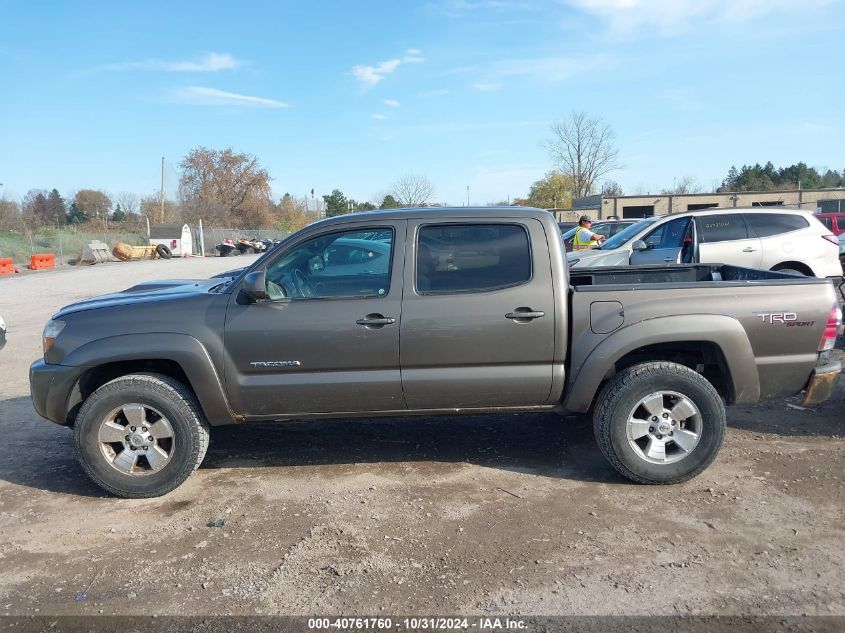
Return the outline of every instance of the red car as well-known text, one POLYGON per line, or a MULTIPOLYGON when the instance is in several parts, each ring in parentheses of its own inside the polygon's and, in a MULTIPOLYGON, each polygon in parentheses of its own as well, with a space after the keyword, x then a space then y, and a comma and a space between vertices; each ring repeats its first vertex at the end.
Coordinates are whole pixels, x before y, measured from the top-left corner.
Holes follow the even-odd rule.
POLYGON ((845 213, 819 213, 814 216, 836 235, 839 235, 845 232, 845 213))

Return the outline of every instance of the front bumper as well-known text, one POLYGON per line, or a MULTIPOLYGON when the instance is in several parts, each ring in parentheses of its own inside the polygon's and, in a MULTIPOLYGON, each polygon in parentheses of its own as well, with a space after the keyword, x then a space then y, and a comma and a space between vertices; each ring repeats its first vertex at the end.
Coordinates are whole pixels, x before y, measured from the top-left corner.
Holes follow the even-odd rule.
POLYGON ((816 367, 811 375, 805 391, 805 396, 801 406, 810 406, 818 404, 828 399, 831 395, 838 382, 841 372, 841 363, 838 361, 831 361, 822 366, 816 367))
POLYGON ((70 396, 75 388, 79 377, 89 368, 49 364, 40 359, 30 366, 29 375, 31 395, 35 410, 42 417, 61 425, 67 425, 68 404, 70 396))

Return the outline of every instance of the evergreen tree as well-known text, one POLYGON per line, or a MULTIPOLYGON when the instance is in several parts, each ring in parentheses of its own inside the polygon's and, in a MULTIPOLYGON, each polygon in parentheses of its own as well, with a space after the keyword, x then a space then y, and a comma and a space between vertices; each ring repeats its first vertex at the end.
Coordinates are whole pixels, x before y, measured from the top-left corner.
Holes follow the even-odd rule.
POLYGON ((383 199, 378 209, 388 209, 399 208, 400 204, 392 194, 387 194, 383 199))
POLYGON ((83 211, 79 207, 79 206, 75 200, 71 203, 67 216, 67 224, 78 225, 84 223, 89 219, 83 211))
POLYGON ((67 210, 65 202, 57 190, 54 188, 48 194, 46 203, 48 212, 51 219, 51 223, 54 222, 58 225, 64 225, 66 222, 67 210))
POLYGON ((340 215, 348 213, 348 201, 342 192, 338 189, 334 189, 329 195, 322 195, 326 205, 326 216, 329 217, 340 215))

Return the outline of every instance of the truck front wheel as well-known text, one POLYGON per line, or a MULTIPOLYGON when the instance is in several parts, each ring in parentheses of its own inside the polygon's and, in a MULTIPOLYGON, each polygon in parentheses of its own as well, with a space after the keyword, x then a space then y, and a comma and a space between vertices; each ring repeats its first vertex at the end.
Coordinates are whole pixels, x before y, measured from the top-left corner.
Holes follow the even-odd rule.
POLYGON ((151 374, 133 374, 116 378, 102 386, 87 398, 81 407, 74 426, 74 449, 81 466, 93 481, 110 493, 126 498, 143 498, 163 495, 180 485, 200 464, 207 449, 209 438, 208 426, 193 394, 181 383, 165 375, 151 374))
POLYGON ((669 362, 650 362, 636 365, 622 370, 608 382, 599 394, 594 414, 594 430, 601 451, 619 473, 634 482, 648 484, 669 484, 682 482, 697 476, 715 459, 723 440, 726 427, 726 416, 723 402, 712 384, 699 374, 686 366, 669 362))

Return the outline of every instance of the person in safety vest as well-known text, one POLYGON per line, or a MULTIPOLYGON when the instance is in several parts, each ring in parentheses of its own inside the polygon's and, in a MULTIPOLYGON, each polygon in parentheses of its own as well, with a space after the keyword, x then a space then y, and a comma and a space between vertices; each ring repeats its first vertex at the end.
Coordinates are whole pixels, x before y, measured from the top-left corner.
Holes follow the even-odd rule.
POLYGON ((606 238, 598 233, 593 233, 590 229, 592 222, 590 217, 583 215, 579 220, 579 227, 573 239, 573 251, 580 251, 593 249, 599 245, 606 238))

